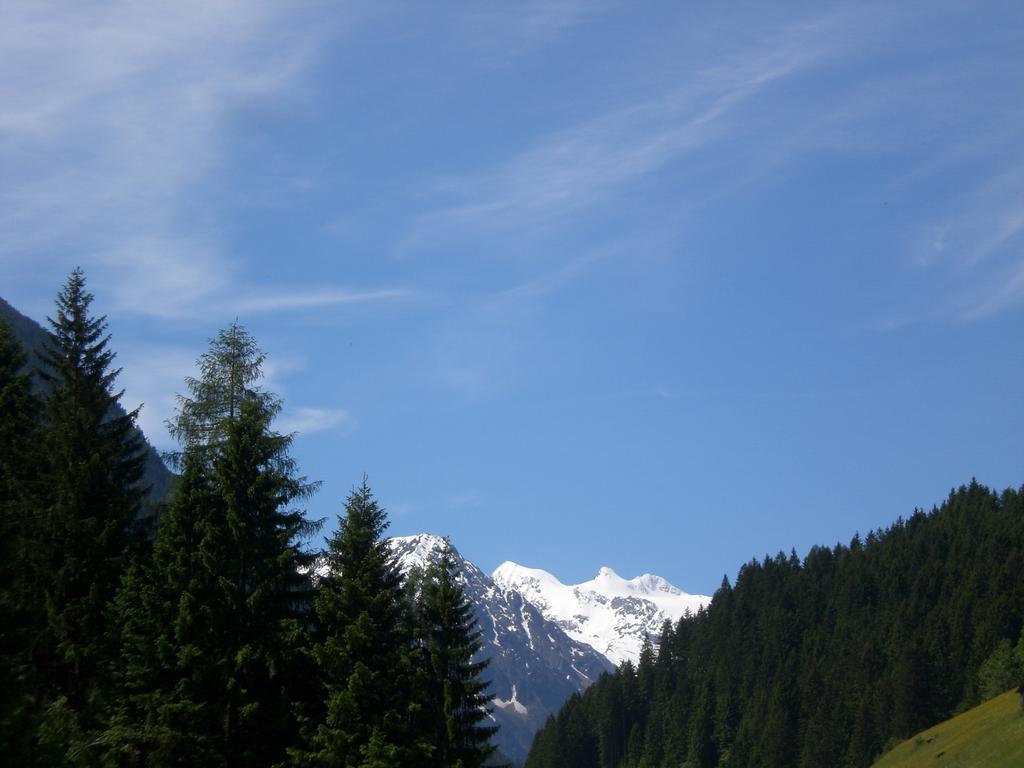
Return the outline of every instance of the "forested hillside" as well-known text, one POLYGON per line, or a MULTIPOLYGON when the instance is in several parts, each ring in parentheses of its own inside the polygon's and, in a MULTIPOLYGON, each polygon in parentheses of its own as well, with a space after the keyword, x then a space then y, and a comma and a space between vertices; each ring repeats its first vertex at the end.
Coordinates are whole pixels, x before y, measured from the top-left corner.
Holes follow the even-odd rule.
POLYGON ((930 512, 917 511, 885 530, 854 538, 848 546, 816 547, 801 561, 794 552, 743 565, 733 586, 725 579, 708 608, 665 629, 658 651, 647 648, 636 666, 626 665, 574 698, 537 734, 527 768, 709 766, 799 766, 803 767, 868 766, 888 745, 978 703, 992 689, 1005 690, 1021 676, 1020 666, 1000 663, 1021 633, 1024 616, 1024 498, 1021 490, 993 491, 972 481, 930 512))

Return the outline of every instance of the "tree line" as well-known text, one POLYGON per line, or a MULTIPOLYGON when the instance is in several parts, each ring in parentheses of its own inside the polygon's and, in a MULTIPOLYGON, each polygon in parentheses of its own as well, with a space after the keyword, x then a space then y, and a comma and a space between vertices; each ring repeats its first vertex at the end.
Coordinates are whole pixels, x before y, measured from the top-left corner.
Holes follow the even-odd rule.
POLYGON ((138 411, 123 413, 105 316, 93 316, 84 274, 75 269, 61 290, 40 359, 31 362, 6 323, 0 323, 0 748, 8 764, 22 766, 459 766, 481 766, 492 753, 488 703, 478 630, 449 553, 414 579, 402 579, 386 541, 387 517, 365 480, 351 492, 324 553, 310 552, 307 542, 321 524, 307 519, 299 505, 318 487, 301 475, 290 453, 292 438, 273 429, 282 401, 260 387, 263 352, 237 322, 220 331, 198 361, 198 376, 187 379, 169 428, 180 449, 170 456, 178 475, 173 492, 154 518, 141 514, 148 493, 142 478, 146 447, 134 424, 138 411))
POLYGON ((1024 489, 995 492, 973 481, 928 513, 919 510, 886 529, 853 538, 848 546, 814 547, 801 562, 794 551, 742 566, 733 586, 725 579, 708 607, 664 627, 656 649, 648 642, 636 666, 627 663, 569 701, 536 735, 526 768, 611 768, 800 766, 806 768, 870 765, 883 750, 923 729, 1018 685, 1024 695, 1024 489))

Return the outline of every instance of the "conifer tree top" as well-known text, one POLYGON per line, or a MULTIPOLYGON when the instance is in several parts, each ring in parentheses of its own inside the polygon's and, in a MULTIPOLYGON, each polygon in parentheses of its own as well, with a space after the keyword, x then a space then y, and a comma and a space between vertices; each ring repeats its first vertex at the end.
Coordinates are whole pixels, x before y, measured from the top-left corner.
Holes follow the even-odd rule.
POLYGON ((259 389, 265 355, 247 330, 235 321, 220 331, 197 361, 198 377, 186 377, 185 384, 188 394, 179 394, 177 415, 167 423, 169 432, 183 448, 216 445, 222 441, 229 424, 238 418, 243 399, 258 399, 262 407, 274 415, 280 408, 279 400, 272 394, 259 389))
POLYGON ((56 316, 47 318, 51 330, 40 356, 43 366, 40 373, 44 381, 53 386, 83 378, 119 399, 122 393, 112 393, 111 388, 121 369, 110 367, 116 355, 108 347, 111 335, 107 334, 107 319, 105 315, 90 317, 90 308, 95 296, 86 290, 86 278, 81 268, 74 268, 55 300, 56 316))

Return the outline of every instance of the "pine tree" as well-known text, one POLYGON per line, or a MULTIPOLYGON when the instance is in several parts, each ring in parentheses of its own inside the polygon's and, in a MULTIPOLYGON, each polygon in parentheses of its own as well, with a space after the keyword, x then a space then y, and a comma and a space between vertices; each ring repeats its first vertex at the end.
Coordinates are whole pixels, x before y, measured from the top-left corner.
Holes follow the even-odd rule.
POLYGON ((489 716, 488 702, 493 698, 485 693, 488 683, 480 678, 490 660, 474 661, 481 648, 480 636, 471 602, 464 594, 450 547, 447 542, 438 560, 428 569, 421 589, 418 614, 422 627, 428 682, 428 708, 433 717, 434 765, 441 767, 474 768, 480 767, 495 750, 490 741, 497 727, 481 725, 489 716))
POLYGON ((424 737, 420 697, 416 687, 407 604, 399 572, 383 535, 388 526, 385 510, 378 505, 364 477, 362 485, 351 492, 337 530, 329 540, 325 560, 326 570, 318 586, 316 598, 317 642, 313 648, 325 689, 325 715, 300 761, 317 766, 412 766, 425 764, 431 750, 424 737))
POLYGON ((114 608, 121 629, 120 706, 105 740, 118 764, 161 766, 183 761, 195 766, 213 766, 222 763, 221 731, 216 715, 217 704, 224 695, 224 658, 229 651, 223 635, 224 615, 218 596, 217 564, 225 559, 218 533, 223 529, 221 507, 207 466, 194 451, 182 457, 176 492, 161 518, 151 561, 139 558, 127 570, 114 608))
POLYGON ((286 748, 294 738, 294 714, 291 710, 292 686, 301 682, 306 648, 305 632, 312 593, 308 578, 299 572, 313 564, 311 556, 299 550, 298 544, 316 529, 299 510, 286 508, 292 501, 308 496, 314 487, 296 475, 294 462, 287 453, 292 437, 272 432, 270 425, 280 406, 269 407, 259 398, 242 399, 237 417, 230 425, 223 453, 214 464, 214 483, 223 505, 226 539, 231 543, 225 563, 228 572, 220 574, 220 594, 229 615, 228 635, 234 655, 234 666, 229 671, 228 690, 232 693, 224 719, 225 741, 234 765, 269 765, 284 757, 286 748))
POLYGON ((710 683, 706 682, 701 686, 694 708, 690 723, 689 746, 690 764, 699 768, 714 766, 717 762, 717 754, 713 736, 714 696, 710 683))
POLYGON ((147 765, 269 766, 282 762, 297 736, 296 689, 307 685, 308 653, 306 634, 312 596, 307 572, 313 558, 298 547, 316 527, 290 504, 309 495, 315 487, 299 476, 289 452, 292 437, 274 432, 271 425, 281 406, 277 398, 256 388, 263 357, 247 332, 236 324, 221 332, 198 362, 202 377, 186 381, 190 396, 179 398, 178 417, 172 426, 183 448, 176 461, 183 471, 178 490, 158 529, 152 563, 134 568, 125 581, 118 604, 124 652, 124 704, 110 738, 113 751, 147 765))
POLYGON ((112 367, 115 355, 109 348, 106 319, 89 314, 93 297, 86 289, 82 270, 74 270, 56 300, 56 313, 41 358, 40 374, 44 384, 41 487, 44 491, 31 531, 37 598, 45 614, 45 627, 34 657, 42 695, 51 701, 55 736, 97 728, 104 715, 103 696, 109 686, 108 669, 115 655, 107 642, 108 608, 119 583, 133 527, 145 490, 141 484, 144 462, 143 441, 134 427, 138 410, 126 414, 117 407, 123 393, 113 388, 120 370, 112 367))
POLYGON ((39 457, 34 452, 38 419, 38 404, 32 393, 30 378, 24 371, 27 360, 8 324, 0 319, 0 741, 9 760, 22 765, 32 765, 32 736, 37 720, 34 673, 30 658, 33 638, 42 624, 42 617, 31 597, 32 591, 27 577, 31 570, 30 526, 33 512, 32 494, 39 457))

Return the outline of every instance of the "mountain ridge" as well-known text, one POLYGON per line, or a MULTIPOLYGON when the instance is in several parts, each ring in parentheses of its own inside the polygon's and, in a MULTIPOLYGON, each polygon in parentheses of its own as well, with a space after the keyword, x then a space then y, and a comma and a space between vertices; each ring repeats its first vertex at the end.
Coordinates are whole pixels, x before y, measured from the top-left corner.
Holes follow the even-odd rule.
POLYGON ((692 614, 710 602, 710 596, 688 594, 658 575, 646 573, 631 579, 622 578, 609 566, 601 566, 592 580, 573 585, 564 584, 549 572, 506 561, 497 567, 491 575, 495 582, 519 593, 571 637, 592 647, 617 666, 626 661, 636 664, 646 639, 656 644, 665 621, 676 622, 688 612, 692 614))

